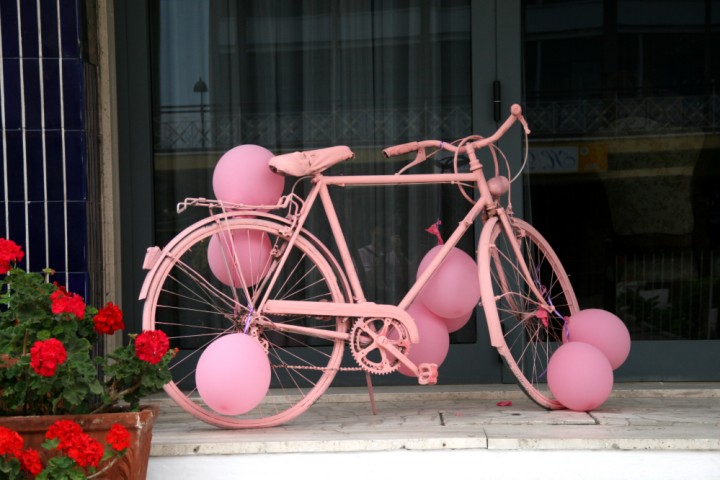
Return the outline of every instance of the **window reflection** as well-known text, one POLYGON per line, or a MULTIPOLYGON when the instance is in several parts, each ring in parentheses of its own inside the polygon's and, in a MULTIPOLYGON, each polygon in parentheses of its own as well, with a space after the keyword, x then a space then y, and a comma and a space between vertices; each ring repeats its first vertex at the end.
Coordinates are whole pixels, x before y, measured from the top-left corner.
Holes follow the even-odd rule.
MULTIPOLYGON (((196 217, 186 213, 180 218, 174 212, 176 202, 185 197, 212 197, 211 181, 214 165, 223 152, 239 144, 259 144, 276 154, 337 145, 349 145, 357 158, 332 168, 331 174, 389 174, 399 170, 405 161, 383 159, 380 150, 390 145, 426 138, 453 139, 472 134, 470 2, 465 0, 423 2, 358 0, 343 2, 311 1, 157 0, 151 3, 154 20, 153 49, 155 188, 156 243, 163 245, 196 217)), ((397 188, 349 189, 333 193, 360 270, 364 273, 367 299, 379 302, 396 302, 414 279, 418 261, 435 243, 424 230, 442 215, 454 215, 457 208, 468 209, 464 202, 443 202, 442 188, 397 188), (364 270, 361 248, 373 243, 386 259, 364 270)), ((312 217, 309 228, 325 242, 331 241, 325 220, 312 217)), ((436 169, 429 161, 424 171, 436 169)), ((474 248, 469 234, 469 252, 474 248)))
POLYGON ((525 77, 528 119, 532 128, 530 192, 528 198, 535 225, 544 232, 566 264, 582 308, 597 307, 619 312, 630 326, 634 340, 719 338, 718 307, 720 300, 720 162, 719 142, 720 102, 717 92, 720 67, 716 59, 720 46, 720 4, 706 0, 655 2, 639 0, 588 1, 525 1, 525 77), (576 233, 557 229, 557 220, 567 217, 576 233))

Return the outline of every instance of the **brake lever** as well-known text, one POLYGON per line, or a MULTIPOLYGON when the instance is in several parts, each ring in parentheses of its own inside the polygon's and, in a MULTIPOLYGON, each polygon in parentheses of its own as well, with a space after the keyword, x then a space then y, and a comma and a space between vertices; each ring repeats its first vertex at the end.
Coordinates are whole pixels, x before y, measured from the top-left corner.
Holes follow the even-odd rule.
POLYGON ((422 147, 417 150, 416 158, 413 161, 406 165, 397 172, 396 175, 399 175, 410 168, 421 163, 425 161, 427 157, 425 152, 425 148, 422 147))
POLYGON ((530 135, 531 131, 529 128, 528 124, 524 117, 525 116, 520 115, 519 117, 518 115, 518 120, 522 125, 524 129, 524 131, 526 135, 530 135))

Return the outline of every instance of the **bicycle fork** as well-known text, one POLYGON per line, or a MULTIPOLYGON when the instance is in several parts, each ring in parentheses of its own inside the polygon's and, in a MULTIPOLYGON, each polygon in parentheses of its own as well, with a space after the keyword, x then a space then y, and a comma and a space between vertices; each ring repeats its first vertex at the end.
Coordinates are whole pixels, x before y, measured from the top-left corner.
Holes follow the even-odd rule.
MULTIPOLYGON (((527 296, 537 299, 531 303, 536 307, 531 311, 526 311, 522 317, 516 319, 523 324, 533 320, 541 322, 546 328, 549 323, 550 314, 555 314, 562 318, 547 295, 547 290, 538 277, 537 272, 531 271, 531 267, 526 263, 522 243, 519 237, 521 232, 516 231, 504 209, 500 207, 495 210, 491 222, 500 222, 500 227, 508 239, 508 251, 503 253, 490 245, 491 250, 488 259, 490 263, 497 263, 498 267, 495 273, 498 277, 498 281, 503 285, 511 285, 513 280, 506 278, 506 272, 502 266, 501 256, 511 256, 517 261, 518 274, 522 276, 528 289, 527 296)), ((485 309, 486 315, 495 316, 494 321, 488 320, 490 339, 493 347, 499 348, 505 345, 503 331, 490 327, 494 325, 500 325, 497 311, 493 309, 485 309)), ((483 300, 493 299, 496 295, 491 285, 481 282, 481 291, 483 291, 483 300)), ((487 222, 482 235, 489 235, 496 225, 487 222)), ((480 267, 486 269, 491 268, 489 264, 481 264, 480 267)), ((508 302, 513 302, 513 298, 508 298, 508 302)))

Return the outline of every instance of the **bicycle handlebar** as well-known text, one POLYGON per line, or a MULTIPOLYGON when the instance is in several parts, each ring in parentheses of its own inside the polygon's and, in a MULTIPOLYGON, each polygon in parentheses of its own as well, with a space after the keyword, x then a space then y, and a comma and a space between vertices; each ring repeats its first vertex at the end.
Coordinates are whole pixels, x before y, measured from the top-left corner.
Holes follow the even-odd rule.
POLYGON ((389 147, 383 150, 383 154, 388 158, 394 156, 396 156, 416 151, 420 148, 417 141, 389 147))
MULTIPOLYGON (((526 135, 530 133, 528 125, 522 114, 522 108, 517 104, 513 104, 510 110, 511 114, 492 136, 468 143, 462 146, 463 150, 467 151, 471 149, 476 150, 487 146, 495 142, 505 134, 515 121, 519 121, 522 125, 526 135)), ((435 147, 453 152, 457 152, 458 148, 452 144, 436 140, 426 140, 421 142, 416 141, 389 147, 383 150, 383 153, 387 158, 412 152, 428 147, 435 147)))

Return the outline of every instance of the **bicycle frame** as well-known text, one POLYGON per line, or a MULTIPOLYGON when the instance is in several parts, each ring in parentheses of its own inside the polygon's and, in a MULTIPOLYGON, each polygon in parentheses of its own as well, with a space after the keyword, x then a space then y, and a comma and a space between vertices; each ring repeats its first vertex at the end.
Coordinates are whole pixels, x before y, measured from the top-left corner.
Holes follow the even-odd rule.
MULTIPOLYGON (((504 210, 493 199, 481 168, 470 173, 442 174, 348 176, 325 176, 318 174, 312 180, 314 184, 306 199, 294 229, 290 244, 294 243, 316 201, 319 197, 336 243, 344 271, 349 280, 355 303, 343 304, 324 302, 269 300, 266 295, 254 308, 258 311, 282 315, 301 314, 312 314, 320 316, 359 317, 386 317, 398 319, 408 327, 412 343, 417 343, 417 331, 411 318, 405 311, 414 300, 462 237, 484 210, 490 216, 498 215, 506 229, 511 229, 504 210), (416 280, 398 305, 380 305, 366 301, 356 268, 352 260, 350 251, 329 192, 329 187, 366 186, 390 186, 449 183, 455 184, 473 182, 478 186, 481 195, 425 270, 416 280)), ((274 325, 273 328, 329 339, 339 337, 347 340, 350 335, 292 325, 274 325)), ((418 368, 404 355, 389 345, 387 350, 414 372, 418 368)), ((276 268, 274 277, 269 281, 272 285, 276 280, 281 268, 276 268)), ((530 279, 530 274, 525 266, 526 274, 530 279)), ((286 258, 280 258, 278 262, 284 262, 286 258)))
MULTIPOLYGON (((341 262, 349 280, 355 302, 360 304, 367 302, 364 295, 357 271, 351 257, 351 253, 343 232, 340 221, 329 193, 329 187, 334 186, 344 187, 349 186, 388 186, 470 182, 479 183, 479 179, 485 180, 481 173, 474 172, 465 174, 435 174, 397 175, 345 176, 329 176, 317 175, 313 180, 314 186, 308 195, 295 228, 297 233, 301 229, 318 197, 320 197, 324 212, 329 222, 331 231, 339 251, 341 262)), ((486 198, 482 196, 462 220, 445 245, 397 306, 404 311, 409 306, 447 255, 488 204, 489 191, 486 198)), ((277 311, 281 302, 276 300, 270 303, 273 313, 277 311)), ((263 308, 268 300, 264 298, 256 308, 263 308)), ((392 317, 392 312, 386 312, 392 317)))
MULTIPOLYGON (((259 303, 255 306, 256 310, 276 314, 314 314, 320 316, 359 317, 387 317, 396 319, 407 325, 412 343, 417 343, 417 330, 411 318, 405 311, 411 304, 462 237, 484 211, 488 218, 497 216, 508 236, 512 237, 512 228, 505 211, 493 197, 493 193, 497 196, 505 193, 506 189, 492 193, 474 149, 490 145, 502 136, 516 120, 520 120, 528 132, 527 126, 521 116, 519 107, 514 106, 511 115, 491 137, 475 141, 462 148, 470 160, 470 173, 434 174, 325 176, 318 172, 312 179, 313 185, 300 212, 289 244, 294 244, 314 204, 319 196, 339 252, 344 271, 348 278, 354 298, 355 304, 335 304, 328 302, 313 302, 268 300, 269 288, 259 303), (444 183, 454 184, 463 183, 474 183, 480 192, 479 197, 430 264, 417 279, 397 306, 376 304, 367 302, 336 211, 329 193, 329 187, 366 186, 393 186, 444 183)), ((543 299, 541 307, 550 313, 552 309, 534 283, 526 264, 521 262, 521 270, 537 299, 543 299)), ((432 145, 434 141, 414 143, 393 147, 395 151, 386 155, 405 153, 432 145)), ((387 345, 387 350, 414 372, 418 373, 417 366, 391 345, 387 345)), ((328 332, 316 332, 305 327, 287 325, 276 327, 288 331, 313 333, 322 338, 328 338, 328 332)), ((491 342, 495 347, 502 343, 501 332, 490 332, 491 342)), ((458 152, 462 149, 441 142, 438 148, 458 152)), ((522 258, 519 245, 513 241, 511 247, 518 258, 522 258)), ((276 268, 270 283, 275 284, 281 268, 276 268)), ((279 261, 281 267, 287 257, 286 253, 279 261)), ((419 163, 418 159, 409 165, 419 163)), ((335 338, 338 334, 330 334, 335 338)), ((348 334, 340 334, 343 338, 348 334)))

